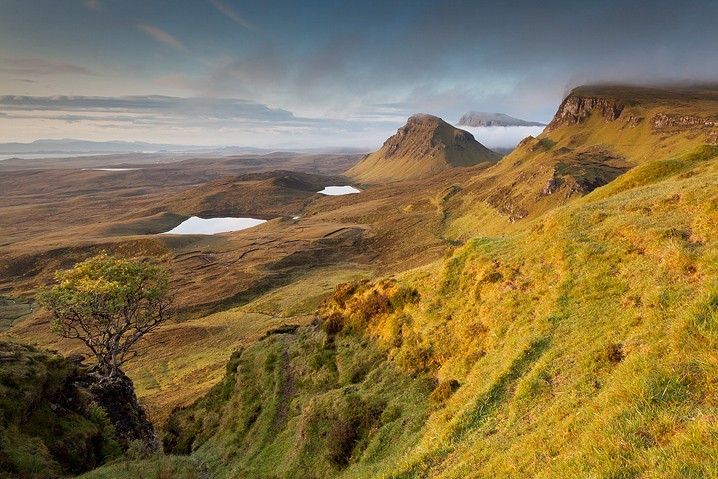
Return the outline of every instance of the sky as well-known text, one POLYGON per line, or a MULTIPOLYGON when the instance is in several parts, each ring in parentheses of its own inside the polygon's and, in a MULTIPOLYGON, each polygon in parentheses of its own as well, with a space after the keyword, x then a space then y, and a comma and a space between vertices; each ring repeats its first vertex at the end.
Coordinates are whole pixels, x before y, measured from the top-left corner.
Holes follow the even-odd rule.
POLYGON ((229 145, 284 148, 346 146, 372 149, 377 147, 414 113, 431 113, 453 123, 470 110, 500 112, 528 120, 548 122, 566 93, 577 85, 601 82, 648 84, 680 81, 715 82, 718 78, 718 0, 485 1, 481 0, 294 0, 0 0, 0 142, 28 142, 39 139, 117 140, 196 145, 229 145))

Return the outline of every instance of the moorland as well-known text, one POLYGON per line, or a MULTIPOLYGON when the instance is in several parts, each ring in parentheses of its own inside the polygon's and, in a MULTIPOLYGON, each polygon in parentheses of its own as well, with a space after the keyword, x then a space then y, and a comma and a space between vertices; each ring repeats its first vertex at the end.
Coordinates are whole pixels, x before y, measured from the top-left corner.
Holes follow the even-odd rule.
POLYGON ((51 334, 48 313, 37 310, 32 301, 37 289, 52 282, 53 274, 103 250, 120 257, 152 259, 169 269, 177 310, 176 318, 146 339, 140 356, 124 368, 162 439, 165 455, 147 459, 127 457, 89 473, 87 477, 188 477, 711 477, 718 474, 716 444, 718 285, 718 90, 714 88, 649 88, 601 85, 576 88, 560 105, 553 120, 540 136, 526 138, 506 157, 485 152, 461 132, 431 116, 413 117, 377 152, 369 156, 277 154, 161 161, 123 156, 109 163, 102 157, 52 162, 0 162, 0 284, 2 337, 67 354, 81 352, 81 346, 51 334), (268 220, 258 227, 217 235, 161 235, 189 217, 246 216, 268 220), (327 185, 358 186, 360 194, 331 197, 316 193, 327 185), (98 171, 107 167, 138 168, 124 171, 98 171))

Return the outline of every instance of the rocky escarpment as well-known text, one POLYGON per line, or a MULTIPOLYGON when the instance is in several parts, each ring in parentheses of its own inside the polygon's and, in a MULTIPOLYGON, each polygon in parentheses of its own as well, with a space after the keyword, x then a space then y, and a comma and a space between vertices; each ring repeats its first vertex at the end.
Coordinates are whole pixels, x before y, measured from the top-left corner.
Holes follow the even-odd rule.
POLYGON ((718 122, 715 118, 708 118, 696 115, 678 114, 674 114, 659 112, 652 117, 650 125, 653 131, 667 133, 678 133, 690 131, 705 133, 704 142, 708 144, 718 144, 718 122))
POLYGON ((607 122, 617 120, 623 111, 624 105, 619 101, 610 99, 594 97, 585 97, 572 94, 563 101, 554 117, 545 130, 550 132, 561 126, 579 125, 591 114, 596 112, 607 122))
POLYGON ((670 133, 690 131, 701 131, 706 133, 704 142, 710 144, 718 144, 718 122, 714 119, 693 115, 686 115, 670 114, 659 112, 651 118, 651 128, 656 132, 666 132, 670 133))
POLYGON ((718 126, 718 121, 697 116, 691 115, 680 115, 661 113, 657 113, 652 119, 651 124, 652 128, 656 130, 675 128, 683 129, 686 128, 706 127, 710 128, 718 126))
MULTIPOLYGON (((581 124, 591 115, 598 114, 606 123, 621 119, 623 128, 635 129, 645 121, 653 132, 679 133, 702 130, 706 133, 704 143, 718 143, 718 116, 694 114, 679 110, 685 110, 691 97, 676 96, 676 92, 661 92, 649 94, 640 89, 637 101, 626 99, 625 89, 605 89, 601 92, 591 91, 590 88, 582 87, 574 91, 563 101, 554 117, 545 130, 551 132, 561 127, 581 124), (673 112, 666 110, 652 114, 648 113, 649 109, 659 105, 663 107, 669 106, 678 110, 673 112), (626 109, 626 106, 634 106, 638 108, 626 109), (616 98, 611 97, 612 92, 616 98)), ((697 108, 703 108, 709 104, 705 100, 702 107, 700 102, 694 99, 697 108)), ((709 96, 708 100, 715 103, 715 98, 709 96)), ((699 91, 692 96, 703 93, 699 91)))

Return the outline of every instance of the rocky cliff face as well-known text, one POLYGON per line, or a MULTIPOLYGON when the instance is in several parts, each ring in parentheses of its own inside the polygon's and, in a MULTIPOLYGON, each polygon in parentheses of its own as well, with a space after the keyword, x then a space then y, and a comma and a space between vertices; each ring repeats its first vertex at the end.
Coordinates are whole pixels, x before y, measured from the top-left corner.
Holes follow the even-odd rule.
POLYGON ((710 128, 718 126, 718 121, 692 115, 679 115, 662 113, 658 113, 652 118, 651 125, 653 129, 658 130, 673 128, 683 129, 692 128, 701 128, 706 127, 710 128))
POLYGON ((118 440, 123 447, 127 447, 134 441, 140 441, 146 451, 151 452, 158 449, 159 443, 156 435, 143 407, 139 403, 135 394, 133 383, 124 373, 112 378, 103 378, 93 373, 86 373, 78 378, 76 384, 89 392, 93 402, 102 409, 113 426, 118 440))
POLYGON ((705 134, 704 142, 708 144, 718 144, 718 120, 695 115, 678 114, 674 114, 659 112, 652 117, 650 124, 652 130, 657 133, 681 133, 690 131, 693 132, 700 132, 705 134))
POLYGON ((563 101, 554 117, 545 130, 550 132, 563 125, 576 125, 581 123, 591 114, 596 112, 607 122, 617 120, 622 113, 624 106, 616 100, 601 98, 577 96, 572 94, 563 101))

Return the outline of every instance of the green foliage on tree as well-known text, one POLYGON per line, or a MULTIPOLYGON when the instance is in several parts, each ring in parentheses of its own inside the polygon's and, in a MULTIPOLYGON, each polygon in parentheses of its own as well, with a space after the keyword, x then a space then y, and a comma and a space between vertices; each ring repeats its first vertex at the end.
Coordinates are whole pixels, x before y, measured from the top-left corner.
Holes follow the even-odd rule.
POLYGON ((167 272, 161 266, 119 259, 103 253, 79 263, 69 270, 56 272, 57 285, 38 294, 38 302, 53 314, 53 328, 61 337, 82 340, 97 360, 96 370, 101 374, 110 377, 116 375, 123 364, 136 355, 135 345, 139 339, 159 326, 171 316, 170 307, 172 300, 169 290, 169 280, 167 272))

